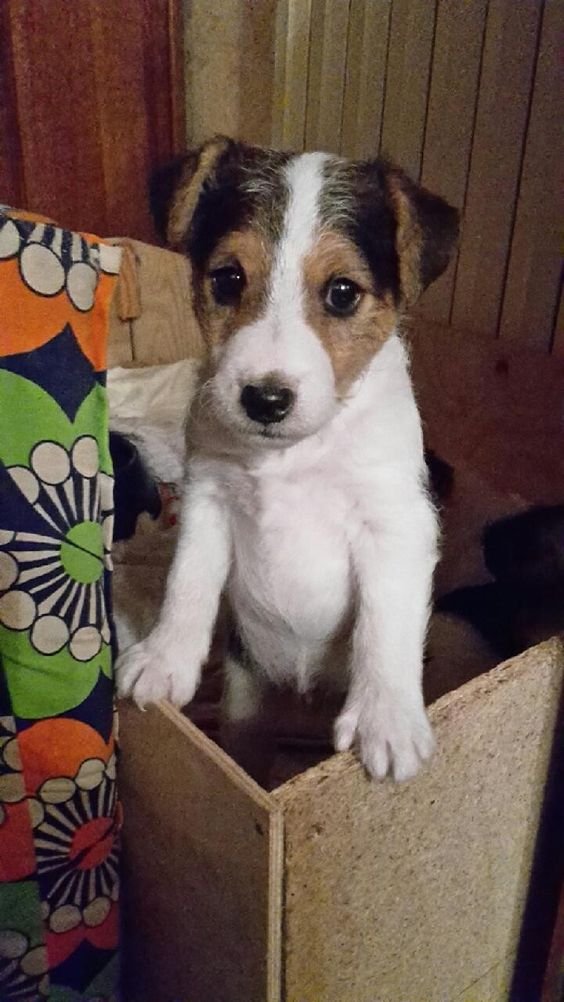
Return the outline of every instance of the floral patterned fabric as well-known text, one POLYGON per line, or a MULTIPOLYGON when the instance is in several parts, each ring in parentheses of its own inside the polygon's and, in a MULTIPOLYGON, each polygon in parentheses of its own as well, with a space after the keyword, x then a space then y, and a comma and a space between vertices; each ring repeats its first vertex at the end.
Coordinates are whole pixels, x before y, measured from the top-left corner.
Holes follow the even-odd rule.
POLYGON ((104 377, 108 308, 119 267, 120 251, 85 235, 74 234, 27 215, 0 210, 0 1002, 76 1002, 117 1000, 118 886, 117 851, 118 807, 116 801, 109 582, 113 495, 104 377))

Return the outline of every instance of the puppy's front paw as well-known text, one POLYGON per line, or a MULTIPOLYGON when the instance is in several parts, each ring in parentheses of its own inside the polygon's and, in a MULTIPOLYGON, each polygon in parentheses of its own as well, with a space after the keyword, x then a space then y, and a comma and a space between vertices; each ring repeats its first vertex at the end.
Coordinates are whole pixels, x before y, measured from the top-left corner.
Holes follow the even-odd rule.
POLYGON ((383 694, 372 699, 347 703, 335 726, 335 747, 338 752, 348 750, 355 742, 358 746, 360 758, 368 773, 375 778, 382 779, 391 772, 395 781, 404 781, 414 777, 423 762, 431 756, 434 748, 433 734, 422 702, 411 701, 401 694, 383 694))
POLYGON ((166 651, 150 637, 132 646, 119 656, 116 665, 116 679, 118 695, 122 697, 130 696, 141 709, 151 703, 166 699, 178 707, 183 706, 192 700, 200 679, 201 664, 192 660, 185 654, 178 656, 166 651))

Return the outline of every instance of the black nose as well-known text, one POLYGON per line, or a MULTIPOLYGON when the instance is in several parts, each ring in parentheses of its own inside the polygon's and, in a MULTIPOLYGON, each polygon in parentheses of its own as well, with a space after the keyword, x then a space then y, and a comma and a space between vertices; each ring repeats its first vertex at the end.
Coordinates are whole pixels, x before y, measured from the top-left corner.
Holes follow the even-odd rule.
POLYGON ((293 391, 286 387, 269 382, 257 384, 249 384, 243 387, 240 398, 241 405, 250 419, 264 425, 282 421, 291 409, 295 398, 293 391))

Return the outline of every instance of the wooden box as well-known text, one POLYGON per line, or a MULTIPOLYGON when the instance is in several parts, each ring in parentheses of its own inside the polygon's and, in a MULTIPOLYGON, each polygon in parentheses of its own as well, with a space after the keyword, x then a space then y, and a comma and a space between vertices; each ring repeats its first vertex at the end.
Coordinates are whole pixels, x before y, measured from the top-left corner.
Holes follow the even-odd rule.
MULTIPOLYGON (((142 714, 129 704, 120 706, 121 794, 124 807, 125 934, 126 1002, 499 1002, 509 998, 531 879, 564 675, 564 646, 555 638, 441 696, 429 709, 439 748, 432 762, 415 781, 403 786, 370 783, 352 753, 334 756, 266 793, 182 714, 165 704, 142 714)), ((563 369, 547 358, 519 361, 499 344, 476 346, 438 329, 415 343, 414 372, 430 441, 448 461, 469 460, 500 485, 535 501, 551 501, 563 496, 563 459, 552 438, 559 427, 563 369), (504 441, 492 462, 491 437, 504 441), (517 444, 522 462, 514 462, 517 444)), ((199 350, 197 337, 184 309, 189 295, 175 258, 177 304, 146 302, 144 316, 128 317, 126 330, 116 321, 112 362, 170 361, 199 350), (156 345, 150 315, 170 318, 156 345)), ((142 287, 147 260, 159 252, 137 246, 142 287)))

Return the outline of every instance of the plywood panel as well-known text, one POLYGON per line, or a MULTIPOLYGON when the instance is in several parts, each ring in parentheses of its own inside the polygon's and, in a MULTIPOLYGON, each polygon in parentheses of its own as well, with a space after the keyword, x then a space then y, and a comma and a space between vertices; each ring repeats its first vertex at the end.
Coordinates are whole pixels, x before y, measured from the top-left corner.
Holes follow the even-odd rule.
POLYGON ((287 784, 274 794, 285 812, 285 963, 287 1002, 372 1002, 376 997, 387 1000, 420 999, 430 1002, 459 999, 501 1002, 508 984, 524 906, 563 676, 564 658, 561 641, 548 642, 439 700, 429 711, 439 743, 436 757, 415 783, 399 786, 370 783, 351 753, 335 757, 287 784), (471 985, 483 987, 483 993, 472 996, 471 985))
POLYGON ((276 18, 275 55, 275 73, 272 140, 274 146, 302 151, 305 143, 311 8, 311 0, 283 0, 278 5, 276 18))
POLYGON ((420 174, 425 128, 428 91, 435 25, 436 0, 393 0, 391 16, 390 40, 388 57, 382 137, 381 142, 382 152, 395 161, 417 180, 420 174))
POLYGON ((455 327, 495 335, 497 331, 507 256, 510 243, 520 170, 530 91, 535 64, 538 33, 542 8, 537 0, 491 0, 488 11, 479 98, 468 186, 464 224, 455 289, 452 322, 455 327))
POLYGON ((313 0, 310 36, 310 53, 306 127, 306 149, 320 149, 335 153, 339 152, 341 140, 341 125, 343 110, 344 87, 349 9, 349 0, 313 0))
POLYGON ((385 0, 375 3, 370 0, 351 0, 349 19, 346 69, 341 142, 341 153, 352 158, 367 158, 377 156, 380 146, 386 66, 389 38, 391 0, 385 0))
POLYGON ((541 36, 513 235, 510 252, 500 328, 500 336, 548 350, 552 339, 552 329, 559 292, 562 249, 561 223, 564 216, 564 132, 562 126, 562 110, 564 106, 564 76, 562 70, 562 41, 564 37, 564 4, 559 0, 547 0, 544 10, 541 36))
POLYGON ((268 796, 179 712, 164 704, 143 714, 127 703, 120 710, 121 794, 124 805, 125 936, 126 998, 131 1002, 280 1002, 281 873, 282 817, 268 796))
MULTIPOLYGON (((439 0, 438 4, 434 51, 421 177, 422 183, 460 210, 464 209, 477 102, 484 31, 486 22, 487 0, 474 0, 470 4, 462 0, 439 0)), ((446 272, 426 293, 421 305, 421 313, 438 321, 449 323, 457 261, 455 257, 446 272)))

